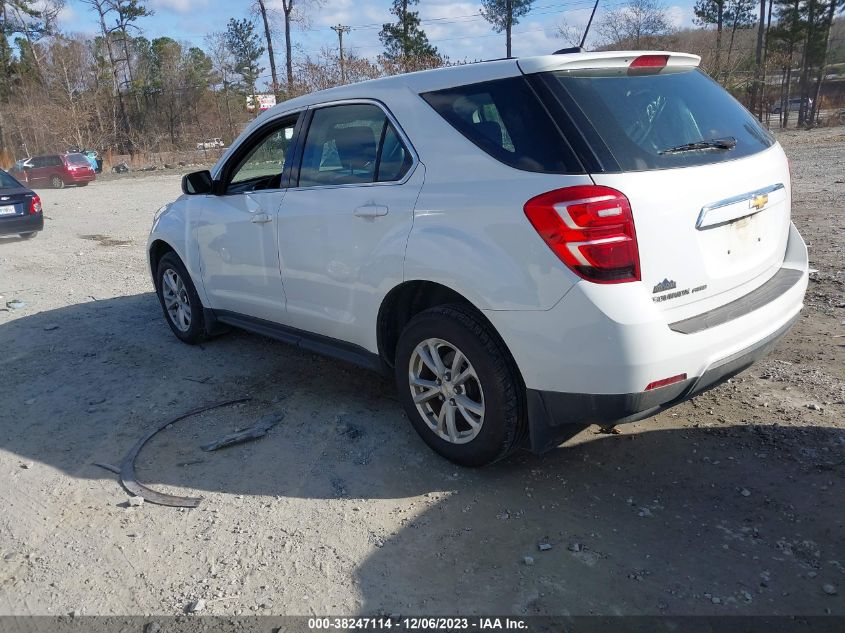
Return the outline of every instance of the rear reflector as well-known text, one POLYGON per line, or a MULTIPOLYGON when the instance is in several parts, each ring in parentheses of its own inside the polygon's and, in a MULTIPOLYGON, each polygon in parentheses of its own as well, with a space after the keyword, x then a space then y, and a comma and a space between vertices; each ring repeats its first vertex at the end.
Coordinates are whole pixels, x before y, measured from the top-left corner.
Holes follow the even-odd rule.
POLYGON ((629 66, 629 68, 663 68, 667 66, 669 55, 641 55, 633 60, 633 61, 629 66))
POLYGON ((629 201, 621 192, 608 187, 593 185, 579 185, 545 193, 529 200, 524 207, 525 214, 535 229, 550 248, 571 270, 584 279, 597 283, 620 283, 640 280, 640 265, 634 224, 629 201))
POLYGON ((648 391, 671 385, 676 383, 681 382, 687 379, 687 374, 683 373, 672 377, 662 379, 651 383, 646 387, 645 391, 648 391))
POLYGON ((30 205, 29 212, 30 215, 35 215, 42 212, 42 206, 40 198, 38 195, 33 195, 30 205))

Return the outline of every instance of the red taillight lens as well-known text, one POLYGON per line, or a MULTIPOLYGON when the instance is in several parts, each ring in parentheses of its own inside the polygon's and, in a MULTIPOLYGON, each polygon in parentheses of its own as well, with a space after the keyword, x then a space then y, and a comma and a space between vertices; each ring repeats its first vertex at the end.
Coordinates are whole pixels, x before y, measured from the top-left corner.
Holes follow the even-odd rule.
POLYGON ((527 218, 554 253, 574 272, 586 280, 598 283, 620 283, 640 280, 640 265, 633 217, 628 199, 620 192, 609 187, 592 185, 579 185, 542 194, 528 201, 524 208, 527 218))
POLYGON ((42 212, 42 206, 40 198, 38 195, 34 195, 31 200, 29 211, 29 214, 35 215, 42 212))

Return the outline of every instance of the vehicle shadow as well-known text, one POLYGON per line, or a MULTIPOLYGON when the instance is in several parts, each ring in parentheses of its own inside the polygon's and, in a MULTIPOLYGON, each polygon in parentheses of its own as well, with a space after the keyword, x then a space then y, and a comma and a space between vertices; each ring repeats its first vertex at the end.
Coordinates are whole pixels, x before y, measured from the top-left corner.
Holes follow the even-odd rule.
MULTIPOLYGON (((4 376, 5 405, 0 412, 0 449, 22 462, 49 466, 74 479, 115 480, 113 475, 92 462, 117 463, 138 437, 159 423, 203 404, 238 397, 252 397, 248 404, 214 411, 178 423, 152 439, 138 459, 139 480, 162 491, 335 500, 402 500, 398 531, 369 525, 365 514, 343 509, 347 530, 366 534, 374 551, 354 571, 363 613, 514 613, 518 614, 729 613, 842 613, 843 607, 820 590, 822 577, 843 573, 845 507, 841 502, 844 431, 836 428, 735 425, 708 418, 709 426, 695 427, 697 409, 688 404, 612 435, 601 435, 592 427, 564 447, 540 457, 524 452, 490 468, 462 470, 437 457, 418 439, 404 417, 390 381, 351 366, 252 335, 232 333, 196 347, 179 344, 167 328, 153 293, 85 303, 16 318, 0 315, 0 371, 4 376), (260 441, 204 454, 198 446, 252 423, 269 413, 285 413, 285 419, 260 441)), ((126 498, 116 490, 115 504, 126 498)))

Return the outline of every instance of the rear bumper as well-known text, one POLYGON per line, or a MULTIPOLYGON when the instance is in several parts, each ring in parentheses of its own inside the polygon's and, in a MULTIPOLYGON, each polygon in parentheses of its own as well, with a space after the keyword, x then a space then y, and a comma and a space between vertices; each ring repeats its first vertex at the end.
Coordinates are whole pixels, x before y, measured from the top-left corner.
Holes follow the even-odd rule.
POLYGON ((542 450, 555 445, 555 440, 572 433, 572 425, 626 421, 645 417, 703 391, 740 372, 769 351, 800 314, 808 279, 808 251, 798 231, 792 225, 782 267, 757 289, 738 300, 704 314, 669 324, 664 313, 655 306, 649 290, 636 283, 605 286, 583 282, 576 284, 555 307, 547 311, 523 312, 485 312, 510 349, 527 387, 532 448, 542 450), (646 392, 649 383, 682 374, 689 376, 685 381, 646 392))
POLYGON ((6 236, 11 235, 18 235, 24 233, 36 232, 43 230, 44 223, 43 214, 38 214, 34 215, 29 215, 0 218, 0 235, 6 236))
POLYGON ((64 178, 66 183, 71 184, 88 183, 92 182, 96 179, 96 175, 93 171, 90 173, 83 173, 79 174, 75 173, 71 173, 67 174, 64 178))
POLYGON ((587 424, 616 424, 635 421, 651 416, 718 385, 743 371, 770 352, 775 345, 788 331, 797 319, 798 314, 778 330, 746 349, 718 361, 709 367, 703 375, 652 391, 624 394, 583 394, 528 390, 527 397, 531 445, 532 451, 541 452, 553 448, 569 434, 565 428, 574 424, 578 427, 587 424))

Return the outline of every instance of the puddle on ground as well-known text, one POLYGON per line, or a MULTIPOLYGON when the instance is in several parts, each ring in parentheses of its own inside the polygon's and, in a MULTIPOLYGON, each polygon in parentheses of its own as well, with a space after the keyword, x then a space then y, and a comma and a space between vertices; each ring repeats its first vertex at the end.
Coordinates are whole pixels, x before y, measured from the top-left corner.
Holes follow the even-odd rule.
POLYGON ((125 246, 131 244, 132 240, 122 240, 99 234, 95 234, 91 235, 78 235, 82 239, 98 242, 100 246, 108 247, 109 246, 125 246))

